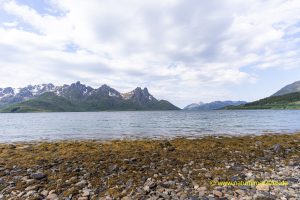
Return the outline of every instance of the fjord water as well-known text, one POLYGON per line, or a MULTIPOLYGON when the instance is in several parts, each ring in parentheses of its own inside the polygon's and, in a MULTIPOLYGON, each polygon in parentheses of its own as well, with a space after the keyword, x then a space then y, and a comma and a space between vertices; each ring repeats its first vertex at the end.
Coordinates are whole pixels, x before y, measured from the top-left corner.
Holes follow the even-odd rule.
POLYGON ((300 131, 300 110, 245 110, 231 111, 226 110, 224 111, 204 111, 200 112, 174 111, 140 111, 106 112, 63 113, 40 113, 0 114, 0 142, 17 142, 28 141, 51 140, 76 139, 97 139, 101 140, 131 138, 148 138, 167 137, 167 138, 180 136, 197 137, 204 135, 227 134, 235 135, 254 134, 260 134, 268 132, 275 133, 291 133, 300 131))

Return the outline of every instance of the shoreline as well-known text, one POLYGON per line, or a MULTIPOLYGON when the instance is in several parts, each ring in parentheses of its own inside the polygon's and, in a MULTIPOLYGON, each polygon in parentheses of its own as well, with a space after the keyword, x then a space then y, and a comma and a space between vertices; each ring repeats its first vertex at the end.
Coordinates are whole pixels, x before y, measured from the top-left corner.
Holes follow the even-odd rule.
POLYGON ((237 136, 231 135, 204 136, 200 138, 143 139, 107 140, 71 140, 43 142, 16 143, 8 144, 0 143, 0 199, 7 199, 11 198, 20 199, 78 199, 82 200, 93 199, 210 199, 278 199, 300 199, 300 133, 286 134, 267 133, 260 135, 241 135, 237 136), (227 184, 251 181, 261 182, 270 180, 274 185, 238 185, 223 186, 227 184), (288 185, 277 186, 276 182, 285 181, 288 185))
POLYGON ((122 141, 126 142, 135 141, 161 141, 165 140, 170 141, 180 139, 192 140, 196 140, 210 137, 215 138, 227 138, 250 137, 267 136, 290 135, 296 135, 300 134, 300 131, 283 132, 263 131, 265 132, 257 133, 258 134, 250 133, 236 134, 230 133, 226 133, 222 134, 218 133, 214 134, 206 134, 198 135, 196 136, 192 134, 190 135, 182 135, 166 137, 167 136, 150 136, 140 137, 134 136, 130 137, 110 138, 105 138, 101 139, 95 138, 87 139, 81 138, 77 138, 47 139, 37 139, 33 140, 7 141, 0 141, 0 145, 5 145, 9 144, 16 145, 27 145, 25 144, 31 145, 43 143, 56 143, 83 142, 113 142, 122 141))

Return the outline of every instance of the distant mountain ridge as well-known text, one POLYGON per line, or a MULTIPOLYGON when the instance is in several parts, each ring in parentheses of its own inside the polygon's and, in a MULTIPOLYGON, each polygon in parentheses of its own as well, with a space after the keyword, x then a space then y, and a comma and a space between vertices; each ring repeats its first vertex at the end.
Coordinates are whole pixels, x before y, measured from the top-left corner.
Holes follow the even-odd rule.
POLYGON ((300 81, 297 81, 284 87, 271 96, 253 102, 247 103, 243 105, 237 106, 228 106, 223 109, 231 109, 229 110, 236 109, 300 109, 300 81))
POLYGON ((183 110, 191 110, 195 109, 204 104, 203 102, 198 102, 200 103, 193 103, 188 105, 183 108, 183 110))
POLYGON ((77 82, 70 85, 56 86, 52 84, 44 84, 32 86, 31 85, 23 88, 15 89, 10 87, 6 88, 0 88, 0 106, 2 112, 46 112, 57 111, 61 112, 68 111, 90 111, 113 110, 178 110, 179 108, 165 100, 158 100, 150 94, 147 88, 141 89, 143 88, 138 87, 132 91, 127 93, 121 93, 105 84, 96 89, 77 82))
POLYGON ((195 103, 189 105, 182 109, 187 110, 193 111, 210 110, 217 110, 223 108, 227 106, 234 106, 241 105, 246 103, 248 102, 242 101, 212 101, 214 102, 206 103, 201 102, 197 104, 195 103))

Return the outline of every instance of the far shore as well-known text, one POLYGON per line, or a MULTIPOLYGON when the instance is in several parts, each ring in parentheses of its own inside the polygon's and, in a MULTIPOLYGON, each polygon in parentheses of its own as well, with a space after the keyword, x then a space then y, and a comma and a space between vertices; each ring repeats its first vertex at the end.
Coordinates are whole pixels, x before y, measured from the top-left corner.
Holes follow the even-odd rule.
POLYGON ((0 199, 78 199, 82 200, 95 199, 207 199, 275 199, 279 198, 294 199, 300 199, 300 133, 292 134, 271 134, 236 136, 221 135, 215 136, 207 136, 199 138, 179 138, 167 139, 159 138, 151 139, 99 140, 69 140, 46 142, 23 142, 7 144, 0 144, 0 199), (269 180, 269 184, 262 184, 269 180))

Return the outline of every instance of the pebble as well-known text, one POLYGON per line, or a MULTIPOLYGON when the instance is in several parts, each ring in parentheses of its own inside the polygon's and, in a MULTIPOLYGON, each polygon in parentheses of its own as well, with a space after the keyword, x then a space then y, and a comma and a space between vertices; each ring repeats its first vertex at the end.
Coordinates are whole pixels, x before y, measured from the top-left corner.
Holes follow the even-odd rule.
POLYGON ((43 190, 41 193, 41 195, 45 196, 45 197, 50 193, 46 190, 43 190))
POLYGON ((256 186, 256 189, 260 191, 269 191, 270 190, 270 186, 268 185, 260 184, 256 186))
POLYGON ((79 197, 78 200, 88 200, 90 198, 86 197, 79 197))
POLYGON ((54 193, 49 194, 46 198, 48 200, 58 200, 58 195, 54 193))
POLYGON ((83 197, 87 197, 91 195, 90 194, 91 190, 90 189, 86 189, 86 188, 82 190, 82 195, 83 197))
POLYGON ((29 191, 24 195, 27 197, 29 197, 36 193, 36 191, 32 190, 30 191, 29 191))
POLYGON ((25 187, 25 191, 36 190, 38 186, 36 185, 32 186, 28 186, 26 189, 25 187))
POLYGON ((87 183, 87 181, 83 180, 75 184, 75 186, 82 187, 84 187, 87 183))
POLYGON ((222 197, 223 193, 217 190, 213 190, 213 194, 218 197, 222 197))

